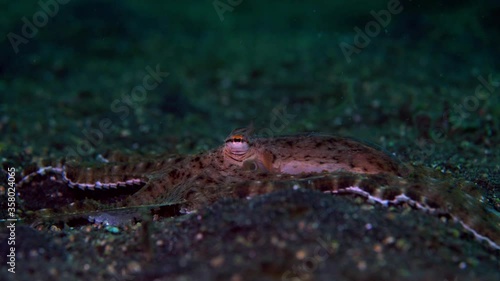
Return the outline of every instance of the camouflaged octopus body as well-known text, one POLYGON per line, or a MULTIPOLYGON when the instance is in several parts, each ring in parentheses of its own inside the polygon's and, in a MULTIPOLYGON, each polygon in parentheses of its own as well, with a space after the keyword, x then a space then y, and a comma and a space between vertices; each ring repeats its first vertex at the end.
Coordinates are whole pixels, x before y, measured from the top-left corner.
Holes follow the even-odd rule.
POLYGON ((138 206, 156 206, 180 204, 187 210, 195 210, 224 197, 247 198, 285 188, 305 188, 330 193, 345 193, 358 195, 383 205, 396 204, 406 204, 429 213, 448 216, 459 222, 478 239, 485 241, 492 247, 500 249, 500 219, 486 209, 483 196, 474 185, 425 169, 417 169, 402 165, 385 153, 353 140, 334 136, 314 135, 285 136, 273 138, 251 138, 244 132, 237 131, 228 138, 223 146, 199 155, 171 157, 159 160, 151 160, 120 164, 107 164, 97 168, 85 168, 67 165, 61 172, 64 180, 69 186, 84 189, 103 189, 143 185, 138 191, 116 202, 101 204, 91 201, 62 208, 62 212, 80 212, 138 206))

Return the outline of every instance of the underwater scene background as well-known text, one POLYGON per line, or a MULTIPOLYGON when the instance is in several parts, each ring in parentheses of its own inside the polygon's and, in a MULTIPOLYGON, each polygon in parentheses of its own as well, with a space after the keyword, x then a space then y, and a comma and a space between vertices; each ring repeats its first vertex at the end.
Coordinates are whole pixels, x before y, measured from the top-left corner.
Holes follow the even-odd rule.
MULTIPOLYGON (((424 166, 476 184, 485 195, 484 205, 500 218, 500 120, 500 35, 500 1, 427 1, 393 0, 309 1, 187 0, 183 1, 75 0, 2 1, 0 52, 0 147, 2 194, 8 189, 8 169, 14 167, 19 181, 25 168, 43 164, 46 159, 68 159, 89 163, 112 151, 138 155, 189 154, 203 152, 221 145, 233 129, 253 125, 256 135, 266 137, 311 132, 352 137, 373 144, 404 163, 424 166)), ((358 198, 326 195, 315 191, 279 191, 249 200, 224 199, 191 215, 169 217, 115 227, 89 223, 72 226, 61 224, 45 227, 16 223, 16 274, 9 273, 8 222, 0 229, 1 279, 10 280, 89 280, 498 280, 500 276, 500 252, 479 243, 462 232, 460 226, 412 209, 371 205, 358 198)), ((8 200, 5 194, 0 204, 4 216, 8 200)))

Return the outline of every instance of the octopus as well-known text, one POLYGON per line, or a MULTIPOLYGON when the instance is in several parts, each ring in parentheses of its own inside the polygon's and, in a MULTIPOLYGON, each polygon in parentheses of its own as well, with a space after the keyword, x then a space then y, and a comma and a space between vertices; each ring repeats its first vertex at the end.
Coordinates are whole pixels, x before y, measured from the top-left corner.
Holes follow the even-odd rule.
POLYGON ((178 206, 181 213, 191 213, 222 198, 250 198, 283 189, 309 189, 329 194, 344 194, 362 197, 371 203, 387 206, 403 205, 457 222, 477 239, 495 249, 500 251, 500 220, 497 213, 487 206, 485 197, 476 185, 427 168, 402 164, 391 156, 371 146, 349 138, 318 134, 305 134, 264 138, 253 136, 251 128, 235 129, 220 147, 200 154, 184 156, 176 155, 160 158, 138 159, 116 156, 109 158, 107 163, 88 165, 70 162, 43 167, 31 173, 27 173, 20 182, 19 197, 23 198, 26 192, 32 192, 36 185, 25 185, 41 175, 55 174, 68 186, 68 190, 59 190, 48 198, 24 201, 25 217, 44 218, 139 208, 160 208, 166 206, 178 206))

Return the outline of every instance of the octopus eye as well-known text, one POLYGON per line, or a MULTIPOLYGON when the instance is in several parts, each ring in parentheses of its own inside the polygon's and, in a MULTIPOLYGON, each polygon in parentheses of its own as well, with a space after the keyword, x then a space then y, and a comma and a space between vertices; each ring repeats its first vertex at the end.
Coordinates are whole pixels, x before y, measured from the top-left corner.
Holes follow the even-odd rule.
POLYGON ((225 146, 228 152, 238 155, 244 154, 248 151, 249 147, 249 144, 246 138, 245 138, 241 135, 233 135, 226 139, 225 146))

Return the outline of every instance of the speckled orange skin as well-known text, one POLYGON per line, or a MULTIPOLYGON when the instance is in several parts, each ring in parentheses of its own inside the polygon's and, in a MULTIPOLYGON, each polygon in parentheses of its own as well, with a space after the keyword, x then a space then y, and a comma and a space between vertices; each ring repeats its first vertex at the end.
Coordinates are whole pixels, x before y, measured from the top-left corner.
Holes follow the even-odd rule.
POLYGON ((384 204, 406 204, 433 214, 448 216, 490 240, 494 247, 500 245, 500 219, 486 208, 482 194, 473 184, 424 168, 415 168, 403 165, 386 154, 369 146, 353 140, 334 136, 316 135, 285 136, 272 138, 255 138, 237 134, 229 137, 225 144, 218 148, 201 154, 188 156, 175 156, 162 159, 152 159, 134 162, 105 164, 98 168, 85 168, 67 165, 65 169, 66 181, 85 190, 94 183, 124 182, 132 179, 141 181, 144 186, 137 192, 114 204, 100 205, 94 202, 65 207, 60 212, 74 213, 137 206, 156 206, 181 204, 185 210, 192 211, 225 197, 247 198, 285 188, 305 188, 331 193, 348 193, 360 195, 372 201, 386 202, 384 204))
POLYGON ((356 173, 369 174, 388 173, 396 175, 400 174, 400 168, 398 163, 388 155, 373 148, 352 140, 340 137, 319 135, 302 135, 298 136, 286 136, 269 139, 263 138, 252 139, 248 153, 241 163, 234 161, 230 163, 242 166, 247 161, 256 161, 268 172, 274 174, 288 174, 315 173, 342 171, 346 171, 356 173))

